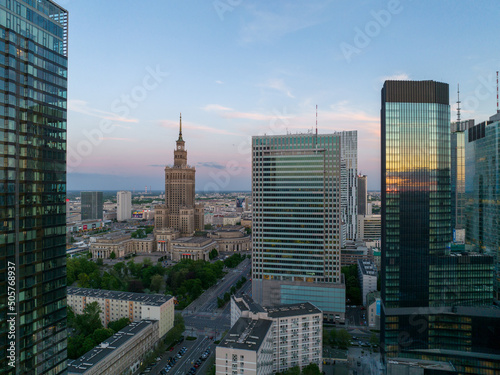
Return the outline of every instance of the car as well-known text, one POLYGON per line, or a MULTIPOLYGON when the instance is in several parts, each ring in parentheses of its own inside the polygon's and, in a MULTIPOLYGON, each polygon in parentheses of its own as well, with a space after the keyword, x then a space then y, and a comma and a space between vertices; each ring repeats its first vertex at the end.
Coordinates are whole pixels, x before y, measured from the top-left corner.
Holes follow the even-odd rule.
POLYGON ((157 362, 161 360, 161 357, 157 357, 156 360, 157 362))
POLYGON ((167 371, 164 369, 163 368, 160 372, 161 375, 166 375, 167 371))

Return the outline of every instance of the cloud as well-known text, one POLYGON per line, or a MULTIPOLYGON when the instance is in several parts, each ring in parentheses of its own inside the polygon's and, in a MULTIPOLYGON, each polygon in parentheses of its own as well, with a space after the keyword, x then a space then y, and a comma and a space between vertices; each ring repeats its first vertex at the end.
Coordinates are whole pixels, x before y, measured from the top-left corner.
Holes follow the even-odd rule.
MULTIPOLYGON (((231 132, 224 129, 209 127, 209 126, 192 123, 183 121, 182 126, 186 129, 201 131, 206 132, 213 134, 232 135, 237 136, 241 136, 242 134, 231 132)), ((161 120, 159 124, 162 127, 170 129, 178 129, 179 125, 177 121, 167 120, 161 120)))
POLYGON ((209 111, 232 111, 232 109, 221 105, 215 104, 210 104, 201 108, 202 110, 209 111))
POLYGON ((86 101, 80 100, 68 100, 68 110, 71 111, 84 114, 90 116, 108 120, 113 121, 131 123, 137 123, 139 119, 129 118, 123 117, 111 112, 108 112, 93 108, 90 107, 86 101))
POLYGON ((290 90, 286 85, 282 79, 271 79, 265 84, 259 86, 272 89, 279 91, 280 92, 291 98, 296 98, 292 94, 290 90))
POLYGON ((406 73, 397 73, 390 76, 387 76, 381 77, 378 79, 382 82, 384 82, 388 80, 394 80, 398 81, 405 80, 409 80, 410 78, 408 74, 406 73))
POLYGON ((209 168, 221 169, 225 169, 225 165, 224 167, 222 164, 215 162, 199 162, 195 165, 202 167, 209 168))
POLYGON ((102 137, 104 138, 100 138, 104 141, 110 140, 113 141, 120 141, 131 142, 135 142, 136 140, 130 138, 126 138, 108 137, 102 137))
POLYGON ((216 80, 215 83, 219 84, 223 84, 225 82, 218 80, 216 80))
POLYGON ((147 166, 149 167, 165 167, 165 165, 151 164, 149 165, 147 166))

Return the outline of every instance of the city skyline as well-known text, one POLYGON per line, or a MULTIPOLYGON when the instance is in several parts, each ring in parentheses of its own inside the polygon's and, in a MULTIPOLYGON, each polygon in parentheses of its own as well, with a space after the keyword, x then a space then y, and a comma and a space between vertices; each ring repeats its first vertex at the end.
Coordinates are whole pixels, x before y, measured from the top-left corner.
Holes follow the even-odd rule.
POLYGON ((94 7, 92 2, 59 1, 69 9, 72 21, 68 119, 68 190, 140 190, 146 185, 161 191, 164 166, 170 164, 171 146, 176 137, 179 111, 184 115, 184 132, 193 165, 197 168, 198 191, 251 190, 250 160, 251 136, 261 134, 281 134, 312 131, 315 126, 315 106, 318 105, 318 128, 320 134, 349 130, 359 130, 359 173, 368 175, 368 190, 380 190, 379 103, 379 88, 385 79, 432 79, 450 83, 451 120, 455 119, 456 84, 461 83, 462 118, 486 119, 496 110, 495 74, 499 61, 489 55, 498 43, 494 38, 494 1, 485 1, 480 8, 469 4, 401 1, 339 4, 329 1, 313 1, 306 4, 279 4, 260 1, 216 2, 172 5, 155 1, 147 7, 117 6, 111 1, 94 7), (106 23, 101 22, 102 14, 115 14, 106 23), (476 27, 469 19, 482 19, 482 27, 476 27), (488 46, 476 40, 489 40, 488 46), (467 47, 457 51, 459 43, 467 47))

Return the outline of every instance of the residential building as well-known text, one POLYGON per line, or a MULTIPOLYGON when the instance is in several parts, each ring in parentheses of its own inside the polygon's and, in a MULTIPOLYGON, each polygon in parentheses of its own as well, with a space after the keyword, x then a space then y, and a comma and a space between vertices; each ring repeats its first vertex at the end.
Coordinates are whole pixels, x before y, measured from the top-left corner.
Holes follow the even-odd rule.
POLYGON ((174 165, 165 167, 165 204, 155 206, 155 229, 172 228, 180 231, 182 236, 188 236, 193 235, 195 231, 204 229, 204 212, 203 205, 195 203, 195 175, 196 171, 195 167, 187 165, 187 152, 182 135, 182 118, 181 116, 179 135, 174 152, 174 165))
POLYGON ((358 239, 368 241, 375 240, 379 240, 381 237, 381 215, 366 214, 364 215, 358 215, 357 220, 358 218, 358 239))
POLYGON ((106 328, 109 322, 118 320, 122 318, 129 318, 131 322, 147 319, 158 320, 158 329, 160 339, 173 327, 174 321, 174 298, 170 296, 155 294, 146 294, 83 288, 67 287, 68 299, 68 304, 76 314, 82 314, 85 307, 90 303, 97 302, 102 310, 100 315, 103 326, 106 328))
POLYGON ((222 225, 225 226, 231 226, 240 225, 241 223, 241 215, 231 214, 227 214, 223 216, 222 225))
POLYGON ((358 215, 366 215, 367 213, 367 176, 365 175, 359 175, 358 178, 358 198, 357 196, 358 204, 358 215))
POLYGON ((431 81, 386 81, 382 90, 381 131, 382 168, 382 234, 381 347, 386 363, 393 358, 412 358, 452 363, 459 373, 480 373, 500 371, 500 345, 495 341, 500 329, 500 310, 492 305, 493 258, 489 255, 473 254, 450 254, 451 227, 450 160, 450 123, 449 92, 447 84, 431 81))
POLYGON ((343 131, 338 133, 341 138, 341 214, 343 241, 350 240, 354 240, 357 238, 358 192, 357 153, 357 131, 343 131))
POLYGON ((131 204, 132 196, 130 191, 119 191, 117 194, 117 212, 116 217, 118 221, 123 221, 131 219, 131 214, 132 208, 131 204))
POLYGON ((494 117, 489 120, 468 128, 467 132, 466 153, 466 182, 465 186, 467 201, 466 230, 466 249, 490 255, 495 259, 495 283, 494 296, 496 300, 500 300, 500 162, 500 120, 493 121, 494 117))
POLYGON ((252 296, 260 305, 269 306, 305 302, 309 301, 322 310, 326 319, 343 321, 345 316, 345 286, 342 282, 340 269, 341 255, 341 137, 340 133, 322 135, 298 134, 253 137, 252 222, 252 296))
POLYGON ((272 335, 271 331, 272 321, 268 320, 256 320, 248 318, 240 318, 235 324, 216 348, 215 371, 216 375, 252 374, 261 375, 268 375, 273 373, 272 368, 273 361, 272 356, 273 351, 272 344, 272 335))
POLYGON ((201 260, 209 261, 209 254, 213 249, 217 249, 217 242, 210 238, 204 237, 183 237, 171 240, 170 254, 172 261, 178 262, 184 259, 201 260))
POLYGON ((237 226, 225 226, 209 234, 208 237, 212 239, 217 243, 217 247, 219 251, 224 252, 232 252, 251 251, 251 236, 246 234, 245 229, 241 224, 237 226))
POLYGON ((0 158, 2 165, 0 176, 0 318, 0 372, 7 375, 64 374, 66 370, 67 325, 66 320, 66 232, 65 228, 66 210, 67 69, 68 23, 68 12, 53 1, 46 0, 30 1, 12 1, 0 1, 1 86, 0 117, 0 158))
MULTIPOLYGON (((302 368, 312 363, 317 364, 322 370, 322 324, 323 320, 322 313, 319 309, 309 302, 271 307, 262 307, 245 294, 241 297, 231 297, 231 329, 225 338, 229 337, 229 342, 234 339, 230 334, 233 329, 239 325, 247 326, 251 322, 269 321, 272 325, 266 325, 266 329, 270 332, 270 338, 271 346, 270 350, 272 367, 265 374, 281 372, 295 366, 302 368)), ((256 337, 262 338, 266 335, 262 334, 256 337)), ((218 347, 216 358, 220 358, 218 354, 218 347)))
POLYGON ((92 220, 103 219, 103 192, 92 191, 90 192, 81 192, 81 220, 92 220))
POLYGON ((143 360, 155 347, 159 339, 158 330, 159 323, 155 320, 141 320, 136 322, 133 322, 79 358, 75 360, 70 361, 68 367, 68 375, 114 375, 118 374, 131 375, 137 373, 143 360))
POLYGON ((366 298, 369 293, 377 290, 377 284, 378 274, 376 266, 372 261, 362 259, 358 259, 358 277, 360 285, 363 306, 366 306, 367 302, 366 298))

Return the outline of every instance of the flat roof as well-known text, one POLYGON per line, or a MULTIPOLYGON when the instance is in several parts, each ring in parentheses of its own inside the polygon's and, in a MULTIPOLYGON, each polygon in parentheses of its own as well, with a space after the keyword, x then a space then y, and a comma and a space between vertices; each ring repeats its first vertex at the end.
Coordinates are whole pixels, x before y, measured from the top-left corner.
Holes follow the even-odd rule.
POLYGON ((263 343, 265 337, 272 325, 272 320, 262 319, 254 320, 250 318, 239 318, 219 345, 221 347, 239 349, 257 351, 263 343))
POLYGON ((200 236, 196 236, 194 237, 183 237, 170 241, 173 243, 203 243, 207 241, 214 241, 210 238, 200 236))
POLYGON ((364 259, 358 259, 358 266, 360 270, 363 275, 376 276, 378 275, 376 266, 372 261, 364 259))
POLYGON ((265 312, 266 310, 260 305, 254 302, 254 301, 252 298, 245 294, 243 294, 242 297, 244 303, 251 312, 254 313, 265 312))
POLYGON ((456 371, 452 364, 448 362, 442 362, 429 360, 425 360, 406 358, 401 358, 398 357, 394 358, 388 358, 387 361, 388 366, 393 365, 399 365, 413 367, 418 367, 424 369, 428 369, 445 371, 454 372, 456 371))
POLYGON ((68 372, 71 374, 84 374, 95 365, 105 359, 116 350, 127 343, 126 342, 149 326, 157 322, 156 320, 140 320, 142 321, 133 322, 85 354, 79 358, 68 363, 68 372))
POLYGON ((146 305, 155 306, 161 306, 169 300, 174 297, 170 296, 157 294, 149 294, 106 290, 85 288, 71 287, 67 287, 67 295, 74 295, 97 298, 121 300, 132 301, 137 302, 141 302, 146 305))
POLYGON ((287 317, 300 315, 311 314, 319 314, 323 312, 320 310, 310 302, 306 302, 304 303, 290 304, 267 308, 268 314, 269 317, 274 318, 287 317))

